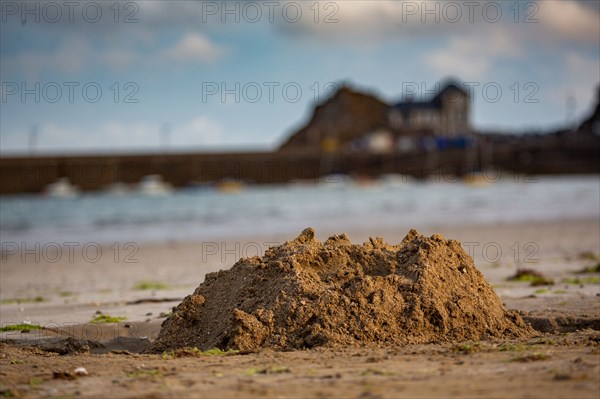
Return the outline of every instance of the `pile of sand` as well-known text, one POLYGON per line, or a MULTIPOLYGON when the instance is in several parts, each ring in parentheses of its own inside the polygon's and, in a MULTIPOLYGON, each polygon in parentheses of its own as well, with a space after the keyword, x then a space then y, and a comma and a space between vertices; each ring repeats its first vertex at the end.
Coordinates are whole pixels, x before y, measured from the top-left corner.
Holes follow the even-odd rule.
POLYGON ((516 313, 508 312, 459 242, 436 235, 426 238, 412 229, 398 246, 387 245, 380 237, 360 245, 352 245, 346 235, 332 236, 324 244, 315 239, 313 230, 309 228, 294 240, 269 249, 262 258, 256 257, 240 260, 229 270, 209 274, 192 295, 186 297, 163 324, 158 338, 149 348, 150 353, 184 347, 233 349, 255 351, 265 347, 277 350, 285 350, 326 346, 382 345, 482 339, 497 337, 514 337, 530 335, 532 331, 516 313))

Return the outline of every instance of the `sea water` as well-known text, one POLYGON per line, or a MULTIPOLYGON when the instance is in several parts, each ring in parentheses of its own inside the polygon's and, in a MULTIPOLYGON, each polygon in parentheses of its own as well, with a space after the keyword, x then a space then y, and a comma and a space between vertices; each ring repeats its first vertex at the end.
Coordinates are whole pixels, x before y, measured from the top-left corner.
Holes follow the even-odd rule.
POLYGON ((481 185, 466 184, 461 181, 413 182, 392 181, 365 185, 343 179, 333 179, 316 184, 296 184, 273 186, 251 186, 234 193, 210 189, 178 190, 168 195, 150 196, 133 193, 116 195, 105 193, 85 193, 74 198, 53 198, 36 195, 13 195, 0 197, 0 241, 29 244, 88 242, 107 244, 115 242, 150 242, 238 238, 280 235, 293 236, 307 226, 330 231, 375 231, 385 229, 464 224, 481 224, 536 220, 546 220, 600 217, 600 176, 548 177, 522 179, 507 178, 481 185))

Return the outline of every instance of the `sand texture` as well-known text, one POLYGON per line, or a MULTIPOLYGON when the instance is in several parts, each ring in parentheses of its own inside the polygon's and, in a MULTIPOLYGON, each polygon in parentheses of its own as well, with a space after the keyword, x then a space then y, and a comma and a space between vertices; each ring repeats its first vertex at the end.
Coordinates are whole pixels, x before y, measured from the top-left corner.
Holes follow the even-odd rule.
POLYGON ((149 351, 158 352, 181 347, 216 348, 253 352, 263 348, 286 350, 330 346, 359 346, 368 344, 387 345, 487 339, 494 337, 515 337, 531 335, 532 331, 517 314, 506 311, 499 298, 458 242, 439 235, 424 237, 412 229, 399 245, 388 245, 381 238, 371 239, 361 245, 353 245, 345 234, 330 237, 323 243, 319 242, 311 228, 307 228, 294 240, 269 249, 264 256, 242 259, 229 270, 208 274, 204 282, 174 310, 173 315, 164 321, 160 334, 149 351))

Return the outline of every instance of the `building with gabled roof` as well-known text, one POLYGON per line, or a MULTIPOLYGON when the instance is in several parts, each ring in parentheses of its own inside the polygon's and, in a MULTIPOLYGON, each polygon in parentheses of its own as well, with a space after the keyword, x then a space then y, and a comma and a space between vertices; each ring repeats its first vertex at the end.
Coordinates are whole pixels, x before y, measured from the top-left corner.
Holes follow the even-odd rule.
POLYGON ((316 106, 310 120, 293 134, 280 146, 280 150, 301 150, 335 152, 347 150, 353 152, 385 152, 415 148, 424 140, 432 141, 433 137, 448 141, 463 139, 472 133, 469 121, 470 104, 471 100, 468 93, 459 83, 449 82, 429 101, 405 101, 390 105, 373 94, 357 91, 345 85, 340 87, 338 91, 325 102, 316 106))
POLYGON ((459 84, 450 81, 429 101, 413 101, 410 97, 405 101, 399 102, 391 106, 389 112, 389 127, 399 135, 430 135, 449 138, 469 136, 471 132, 469 117, 471 100, 468 92, 459 84))

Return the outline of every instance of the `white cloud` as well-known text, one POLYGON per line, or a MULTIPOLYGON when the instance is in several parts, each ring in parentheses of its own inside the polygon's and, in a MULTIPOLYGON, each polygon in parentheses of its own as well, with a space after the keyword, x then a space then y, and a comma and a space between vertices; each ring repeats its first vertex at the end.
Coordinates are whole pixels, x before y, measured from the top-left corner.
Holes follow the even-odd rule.
POLYGON ((164 52, 164 54, 168 59, 176 61, 187 61, 212 62, 220 58, 225 51, 214 44, 204 35, 197 33, 189 33, 184 36, 172 47, 164 52))
POLYGON ((600 43, 600 15, 592 9, 588 8, 577 2, 569 1, 538 1, 539 11, 536 17, 541 25, 556 37, 573 41, 593 43, 600 43))
POLYGON ((205 36, 199 33, 189 32, 171 47, 156 50, 148 54, 140 51, 140 47, 135 40, 107 50, 96 48, 90 41, 83 38, 68 39, 63 42, 54 50, 39 51, 29 50, 12 55, 5 55, 0 62, 4 73, 7 77, 23 73, 27 80, 38 80, 43 72, 56 72, 72 76, 88 68, 97 67, 109 68, 118 72, 132 67, 165 63, 184 63, 193 62, 202 64, 215 62, 226 53, 226 49, 216 45, 205 36))
POLYGON ((282 17, 278 19, 278 29, 295 35, 302 34, 316 37, 325 40, 347 41, 352 43, 369 42, 385 39, 409 38, 414 35, 429 35, 444 31, 450 31, 454 32, 462 30, 468 22, 468 17, 461 18, 457 21, 451 22, 444 17, 444 3, 436 0, 425 0, 412 2, 389 0, 372 1, 368 0, 336 2, 325 1, 302 3, 302 18, 297 22, 290 22, 289 18, 282 17), (433 14, 427 14, 424 10, 435 10, 433 14))
POLYGON ((284 18, 279 18, 277 26, 282 31, 295 35, 314 36, 321 40, 346 41, 352 43, 379 41, 392 38, 397 40, 444 34, 468 33, 472 36, 485 36, 489 30, 501 27, 510 33, 518 34, 524 41, 536 43, 547 43, 558 40, 589 44, 600 43, 600 14, 597 7, 590 7, 581 2, 552 0, 522 3, 490 1, 486 0, 478 2, 446 2, 437 0, 407 1, 382 0, 372 1, 363 0, 339 2, 330 2, 323 0, 315 8, 315 2, 302 3, 302 18, 297 23, 291 23, 284 18), (502 8, 499 20, 493 21, 497 5, 502 8), (325 20, 328 14, 338 21, 325 24, 325 20), (524 23, 526 18, 537 20, 537 23, 524 23), (515 13, 518 8, 518 23, 515 23, 515 13), (334 3, 329 9, 324 5, 334 3), (320 10, 317 17, 315 13, 316 8, 320 10))
POLYGON ((501 58, 516 58, 521 56, 523 52, 518 42, 513 39, 508 33, 498 29, 487 36, 481 36, 473 35, 469 36, 457 35, 450 38, 446 47, 430 51, 423 56, 423 63, 432 70, 439 74, 460 76, 466 79, 479 79, 486 76, 494 62, 501 58))

